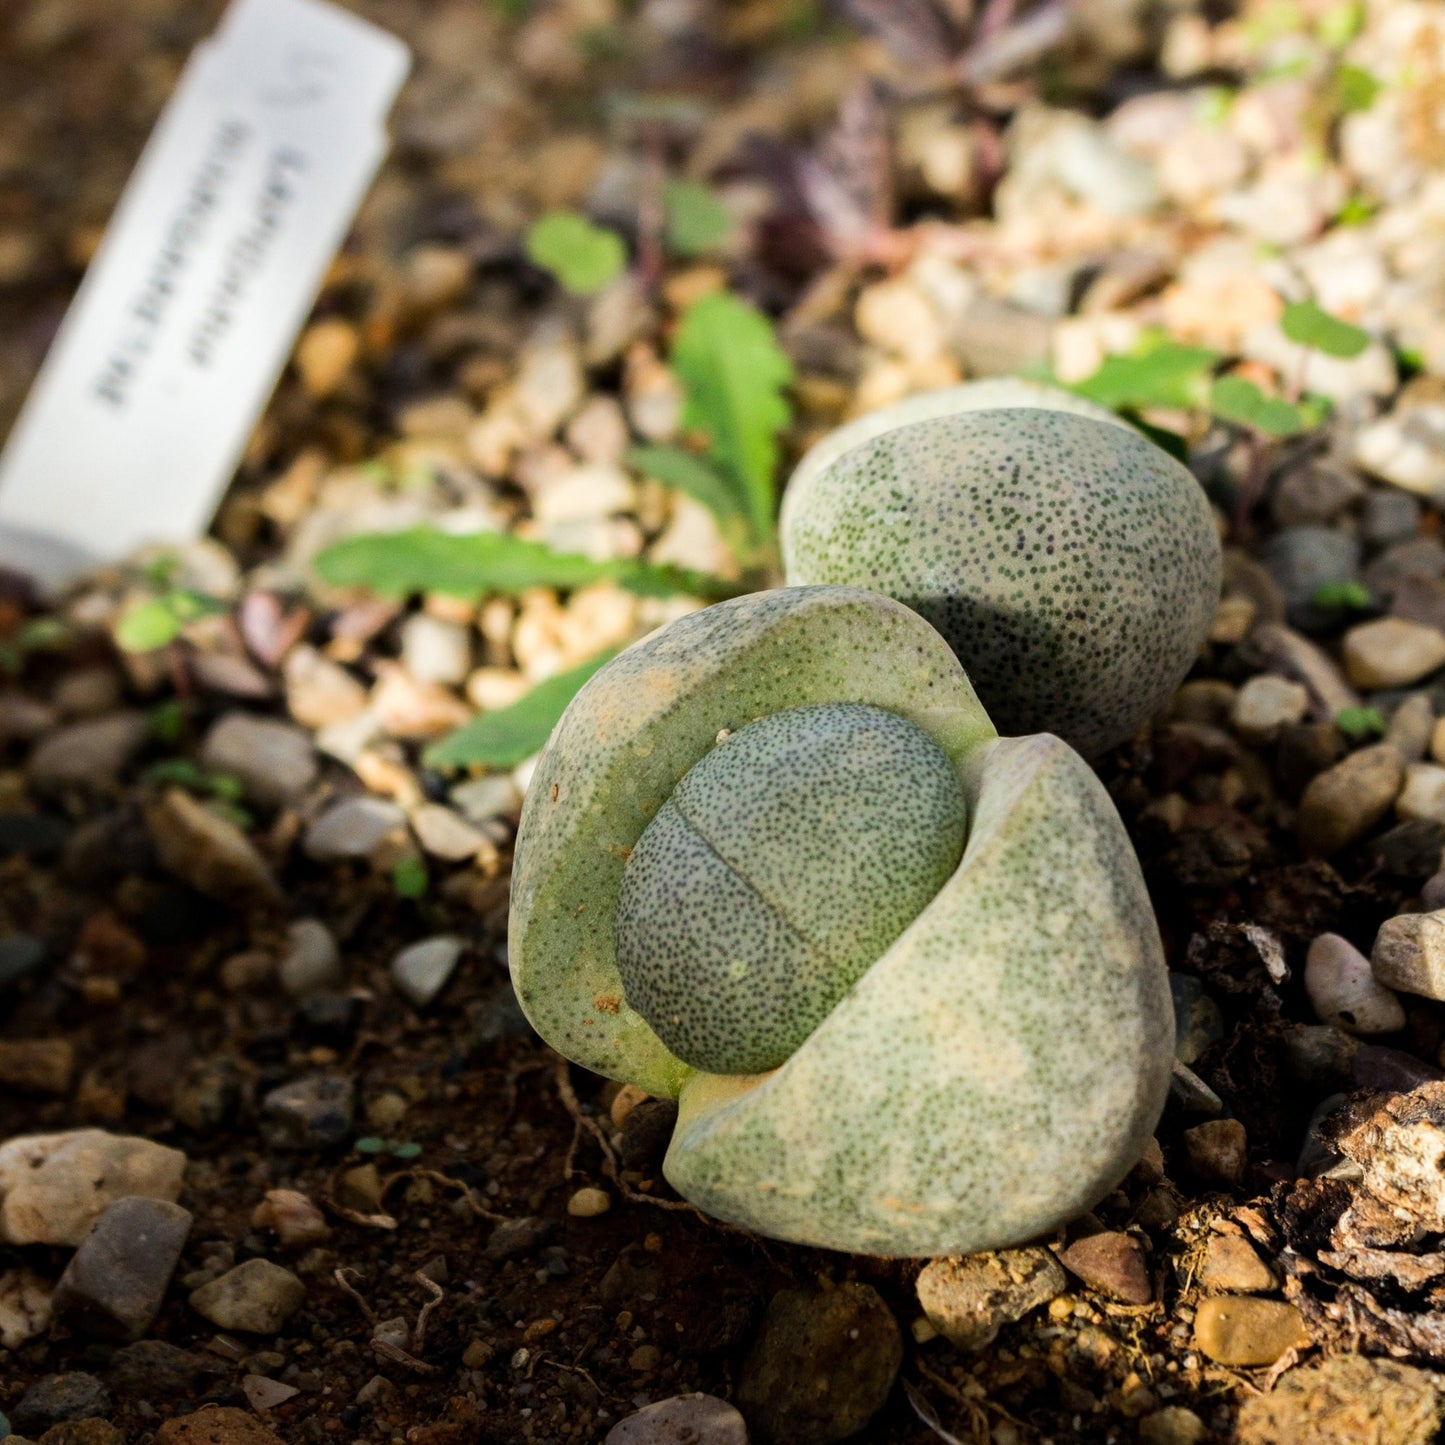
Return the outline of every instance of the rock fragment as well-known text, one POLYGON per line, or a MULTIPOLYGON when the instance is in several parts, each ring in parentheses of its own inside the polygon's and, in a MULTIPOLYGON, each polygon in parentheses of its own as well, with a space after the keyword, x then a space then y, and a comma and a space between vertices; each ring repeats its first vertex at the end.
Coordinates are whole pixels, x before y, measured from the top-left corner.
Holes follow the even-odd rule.
POLYGON ((1242 1180, 1247 1161, 1247 1139, 1244 1125, 1235 1119, 1213 1119, 1184 1131, 1183 1138, 1191 1171, 1200 1179, 1211 1183, 1232 1187, 1242 1180))
POLYGON ((463 939, 450 935, 441 935, 412 944, 400 951, 393 959, 390 967, 391 977, 398 991, 418 1010, 427 1007, 443 989, 455 970, 464 947, 463 939))
POLYGON ((1248 1396, 1237 1423, 1237 1445, 1352 1445, 1369 1440, 1374 1445, 1431 1445, 1445 1417, 1445 1384, 1440 1375, 1392 1360, 1344 1354, 1306 1364, 1283 1375, 1272 1391, 1248 1396))
POLYGON ((279 1086, 264 1096, 260 1108, 260 1124, 262 1135, 271 1147, 284 1150, 328 1148, 343 1142, 351 1131, 355 1110, 354 1085, 347 1079, 316 1075, 279 1086))
POLYGON ((82 720, 54 731, 34 748, 26 767, 29 783, 44 792, 57 792, 73 788, 99 792, 116 787, 121 775, 140 752, 150 734, 146 715, 138 711, 122 711, 103 718, 82 720))
POLYGON ((917 1281, 918 1300, 932 1326, 962 1350, 980 1350, 990 1343, 1003 1325, 1020 1320, 1026 1313, 1061 1294, 1067 1285, 1063 1271, 1049 1251, 1033 1248, 936 1259, 925 1266, 917 1281))
POLYGON ((282 1441, 250 1412, 237 1408, 208 1405, 193 1413, 167 1420, 156 1433, 156 1445, 283 1445, 282 1441))
POLYGON ((33 1244, 79 1247, 106 1210, 119 1199, 134 1196, 176 1202, 187 1161, 185 1154, 144 1139, 115 1135, 94 1128, 61 1134, 17 1137, 0 1146, 0 1241, 18 1245, 33 1244))
POLYGON ((1434 627, 1396 617, 1384 617, 1355 626, 1344 635, 1342 653, 1347 676, 1353 685, 1366 691, 1405 686, 1418 682, 1445 665, 1445 633, 1434 627))
POLYGON ((201 894, 234 907, 275 904, 282 896, 271 870, 246 835, 235 824, 213 812, 181 788, 170 788, 157 800, 150 802, 145 809, 146 823, 163 868, 201 894))
POLYGON ((102 1417, 110 1412, 112 1404, 109 1394, 100 1380, 93 1375, 81 1371, 47 1375, 30 1387, 12 1410, 11 1418, 15 1431, 37 1436, 59 1423, 102 1417))
POLYGON ((1104 1232, 1082 1238, 1067 1248, 1059 1258, 1065 1267, 1092 1289, 1127 1304, 1142 1305, 1151 1302, 1153 1290, 1143 1246, 1136 1237, 1122 1232, 1104 1232))
POLYGON ((1385 817, 1398 796, 1404 780, 1404 765, 1399 753, 1390 744, 1380 743, 1356 751, 1312 778, 1301 797, 1297 823, 1301 847, 1308 856, 1329 857, 1368 833, 1385 817))
POLYGON ((280 807, 304 795, 316 778, 319 770, 312 739, 301 729, 282 721, 238 711, 225 714, 209 729, 200 754, 207 769, 237 778, 248 797, 263 806, 280 807))
POLYGON ((1430 913, 1399 915, 1384 922, 1378 931, 1371 955, 1371 965, 1375 979, 1383 986, 1434 999, 1445 999, 1445 910, 1430 913))
POLYGON ((1226 1294, 1253 1294, 1272 1290, 1276 1283, 1273 1273, 1247 1241, 1237 1235, 1215 1234, 1209 1240, 1199 1274, 1199 1281, 1208 1292, 1226 1294))
POLYGON ((678 1396, 655 1402, 618 1422, 607 1434, 603 1445, 748 1445, 748 1432, 743 1416, 733 1405, 716 1397, 698 1393, 678 1396))
POLYGON ((256 1334, 274 1334, 300 1307, 306 1296, 305 1284, 292 1272, 263 1259, 251 1259, 193 1291, 189 1301, 193 1309, 218 1328, 256 1334))
POLYGON ((760 1445, 830 1445, 860 1432, 886 1402, 902 1361, 902 1340, 896 1321, 877 1292, 865 1283, 847 1283, 823 1292, 781 1291, 770 1302, 760 1334, 743 1365, 739 1379, 737 1402, 760 1445))
POLYGON ((191 1227, 192 1215, 178 1205, 157 1199, 124 1198, 111 1205, 68 1264, 53 1296, 56 1316, 78 1333, 108 1339, 135 1340, 147 1332, 158 1314, 191 1227))
POLYGON ((1405 1011, 1396 995, 1376 978, 1369 960, 1339 934, 1322 934, 1313 940, 1307 953, 1303 984, 1316 1015, 1323 1023, 1334 1024, 1350 1033, 1367 1036, 1395 1032, 1405 1026, 1405 1011))

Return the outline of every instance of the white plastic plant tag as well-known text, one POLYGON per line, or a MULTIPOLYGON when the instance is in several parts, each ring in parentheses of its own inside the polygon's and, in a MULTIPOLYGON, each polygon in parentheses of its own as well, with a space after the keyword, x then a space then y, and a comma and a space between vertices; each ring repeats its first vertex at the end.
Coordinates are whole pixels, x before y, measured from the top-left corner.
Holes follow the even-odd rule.
POLYGON ((410 65, 409 51, 399 39, 322 0, 235 0, 214 36, 194 53, 140 160, 0 460, 0 562, 56 587, 88 565, 122 559, 144 543, 192 540, 205 529, 387 146, 385 118, 410 65))

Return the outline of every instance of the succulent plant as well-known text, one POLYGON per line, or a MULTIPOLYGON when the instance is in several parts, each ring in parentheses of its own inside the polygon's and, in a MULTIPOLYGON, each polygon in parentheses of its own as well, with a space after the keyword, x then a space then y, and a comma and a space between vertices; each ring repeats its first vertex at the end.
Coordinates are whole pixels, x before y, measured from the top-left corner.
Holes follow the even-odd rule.
POLYGON ((625 651, 588 681, 556 727, 528 789, 516 845, 509 947, 516 993, 539 1034, 569 1059, 681 1105, 663 1173, 682 1194, 709 1213, 776 1237, 862 1253, 912 1255, 965 1252, 1017 1243, 1091 1207, 1135 1164, 1162 1107, 1172 1060, 1173 1020, 1159 937, 1133 850, 1104 788, 1076 752, 1055 737, 999 738, 947 643, 914 612, 874 592, 821 585, 738 597, 678 620, 625 651))
POLYGON ((1089 756, 1122 741, 1169 700, 1206 638, 1220 592, 1222 551, 1205 494, 1187 469, 1103 408, 1062 391, 1021 381, 985 381, 924 394, 860 419, 827 437, 802 460, 785 493, 780 534, 788 583, 859 585, 895 597, 933 623, 955 649, 991 716, 1005 733, 1053 732, 1089 756))

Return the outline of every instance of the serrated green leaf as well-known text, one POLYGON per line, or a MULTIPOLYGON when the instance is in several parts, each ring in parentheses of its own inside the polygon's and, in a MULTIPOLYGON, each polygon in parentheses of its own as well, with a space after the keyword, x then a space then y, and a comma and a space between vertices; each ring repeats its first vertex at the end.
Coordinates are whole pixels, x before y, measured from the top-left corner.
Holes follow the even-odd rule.
POLYGON ((1299 344, 1340 359, 1352 359, 1360 355, 1369 345, 1370 337, 1367 332, 1328 313, 1312 301, 1300 301, 1286 306, 1280 321, 1281 329, 1287 338, 1299 344))
POLYGON ((114 637, 116 644, 125 651, 139 653, 150 652, 166 646, 180 637, 183 624, 164 598, 152 598, 129 608, 115 624, 114 637))
POLYGON ((1270 437, 1285 438, 1298 435, 1308 429, 1308 420, 1300 407, 1278 398, 1266 396, 1254 383, 1234 374, 1217 379, 1214 384, 1210 399, 1211 410, 1223 420, 1246 427, 1270 437))
POLYGON ((539 751, 545 745, 558 719, 582 685, 617 653, 610 650, 570 670, 543 681, 509 707, 480 715, 427 749, 423 760, 428 766, 440 768, 480 767, 511 768, 539 751))
POLYGON ((712 190, 703 184, 684 180, 673 180, 666 183, 663 196, 668 248, 677 255, 691 257, 707 253, 726 241, 731 229, 731 219, 727 210, 712 190))
POLYGON ((778 434, 791 420, 791 410, 782 390, 794 376, 791 363, 776 341, 771 321, 754 307, 724 292, 701 297, 683 315, 671 353, 671 363, 686 388, 683 426, 708 436, 712 458, 740 483, 747 501, 747 511, 754 540, 763 546, 772 536, 775 512, 775 479, 779 459, 778 434))
POLYGON ((530 227, 525 240, 526 255, 534 264, 552 273, 565 290, 577 295, 591 295, 603 289, 625 269, 627 256, 623 240, 615 231, 597 226, 581 214, 571 211, 555 211, 543 216, 530 227))
POLYGON ((1070 389, 1113 410, 1135 410, 1151 408, 1179 409, 1203 406, 1208 396, 1210 374, 1221 358, 1212 350, 1166 341, 1130 356, 1108 356, 1096 372, 1070 389))
POLYGON ((313 562, 318 575, 331 586, 362 586, 381 595, 402 598, 415 593, 436 593, 474 600, 488 593, 516 594, 538 586, 569 590, 608 580, 641 596, 660 597, 688 594, 707 597, 728 595, 728 584, 695 572, 628 559, 593 560, 581 555, 555 552, 544 544, 498 532, 452 534, 424 526, 393 533, 366 534, 344 540, 321 552, 313 562))
POLYGON ((1374 74, 1360 66, 1351 64, 1342 64, 1335 75, 1335 96, 1339 110, 1346 114, 1367 111, 1372 107, 1382 88, 1382 83, 1374 74))
POLYGON ((626 456, 627 464, 643 475, 691 497, 707 508, 717 520, 725 536, 732 542, 739 540, 737 534, 746 531, 748 521, 747 500, 727 475, 717 470, 701 457, 677 447, 663 446, 633 447, 626 456))

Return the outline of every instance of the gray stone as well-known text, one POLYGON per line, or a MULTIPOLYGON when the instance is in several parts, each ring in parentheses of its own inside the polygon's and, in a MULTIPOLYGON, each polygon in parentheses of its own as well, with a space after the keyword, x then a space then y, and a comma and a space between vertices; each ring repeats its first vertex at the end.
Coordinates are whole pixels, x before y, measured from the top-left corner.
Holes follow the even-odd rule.
POLYGON ((1326 462, 1289 469, 1279 482, 1271 500, 1271 512, 1276 522, 1282 527, 1331 522, 1339 513, 1359 499, 1366 491, 1366 486, 1353 472, 1326 462))
POLYGON ((15 933, 0 940, 0 991, 36 970, 46 957, 46 946, 41 940, 27 934, 15 933))
POLYGON ((931 1325, 961 1350, 978 1351, 990 1344, 1004 1325, 1012 1323, 1065 1291, 1066 1275, 1052 1254, 1042 1249, 1030 1248, 936 1259, 928 1263, 919 1276, 916 1289, 919 1301, 931 1325))
POLYGON ((17 1432, 38 1435, 57 1423, 102 1417, 110 1412, 113 1403, 100 1379, 87 1373, 70 1372, 45 1376, 34 1384, 21 1398, 12 1413, 12 1424, 17 1432))
POLYGON ((1400 407, 1388 415, 1362 429, 1355 437, 1355 460, 1368 471, 1403 490, 1431 499, 1445 498, 1445 404, 1434 402, 1400 407))
POLYGON ((314 1149, 331 1147, 345 1141, 352 1127, 355 1103, 353 1085, 349 1080, 324 1076, 311 1076, 280 1086, 266 1094, 260 1105, 260 1130, 267 1143, 277 1149, 314 1149))
POLYGON ((287 994, 293 998, 302 998, 318 993, 339 988, 345 983, 346 975, 336 941, 329 928, 319 920, 310 918, 293 921, 288 930, 288 945, 278 967, 278 977, 287 994))
POLYGON ((451 789, 450 800, 469 822, 484 823, 493 818, 513 813, 520 807, 521 800, 515 784, 508 774, 489 774, 457 785, 451 789))
POLYGON ((56 730, 38 744, 27 762, 27 776, 31 784, 44 792, 76 788, 100 791, 117 786, 121 775, 145 744, 149 734, 149 721, 143 712, 128 710, 103 718, 83 720, 56 730))
POLYGON ((160 1311, 166 1291, 191 1228, 192 1214, 178 1205, 155 1199, 127 1198, 113 1203, 67 1265, 55 1293, 53 1305, 57 1318, 77 1332, 95 1337, 134 1340, 146 1333, 160 1311))
POLYGON ((1397 750, 1383 742, 1352 753, 1311 780, 1301 799, 1297 820, 1300 845, 1309 856, 1323 857, 1332 855, 1367 834, 1385 817, 1399 793, 1404 781, 1404 764, 1397 750))
POLYGON ((390 969, 392 980, 398 991, 416 1008, 424 1008, 432 1002, 445 986, 455 969, 464 947, 464 941, 456 936, 442 935, 412 944, 398 953, 392 961, 390 969))
POLYGON ((770 1301, 761 1332, 742 1366, 736 1401, 761 1445, 831 1445, 861 1431, 887 1400, 902 1361, 902 1341, 897 1323, 876 1290, 865 1284, 849 1282, 824 1292, 782 1291, 770 1301))
POLYGON ((748 1431, 742 1414, 731 1404, 714 1396, 699 1393, 672 1397, 649 1405, 618 1422, 606 1435, 604 1445, 748 1445, 748 1431))
POLYGON ((270 869, 246 835, 233 823, 208 809, 181 788, 169 788, 162 797, 145 805, 146 824, 163 868, 198 892, 221 903, 241 907, 277 903, 282 894, 270 869))
POLYGON ((386 836, 406 825, 406 814, 400 806, 387 800, 368 796, 346 798, 328 808, 308 827, 303 845, 306 855, 315 861, 324 862, 368 858, 386 836))
POLYGON ((1332 622, 1332 613, 1315 606, 1314 599, 1321 587, 1356 580, 1360 557, 1359 541, 1348 533, 1321 526, 1296 526, 1280 530, 1262 549, 1261 558, 1283 595, 1290 623, 1309 632, 1332 622))
POLYGON ((305 1298, 307 1288, 294 1273, 263 1259, 251 1259, 192 1292, 188 1300, 193 1309, 218 1328, 256 1334, 273 1334, 299 1309, 305 1298))
POLYGON ((1371 965, 1376 979, 1386 987, 1438 1000, 1445 1000, 1445 911, 1400 915, 1385 921, 1379 929, 1371 954, 1371 965))
POLYGON ((1249 649, 1270 669, 1303 684, 1309 690, 1314 716, 1332 721, 1341 711, 1361 705, 1359 695, 1348 685, 1337 666, 1321 649, 1299 634, 1277 623, 1266 622, 1256 626, 1249 639, 1249 649))
POLYGON ((1324 1023, 1334 1024, 1352 1034, 1369 1035, 1395 1032, 1405 1026, 1405 1012, 1397 997, 1375 977, 1368 959, 1343 937, 1328 933, 1315 937, 1308 950, 1304 974, 1304 986, 1317 1017, 1324 1023))
POLYGON ((156 1402, 172 1400, 188 1393, 205 1366, 199 1357, 164 1341, 144 1340, 126 1346, 112 1354, 106 1374, 107 1383, 118 1396, 156 1402))
POLYGON ((1435 724, 1434 712, 1429 695, 1423 692, 1410 695, 1391 714, 1384 740, 1396 749, 1407 764, 1421 761, 1428 749, 1435 724))
POLYGON ((1361 534, 1367 544, 1373 547, 1382 548, 1410 539, 1418 534, 1422 510, 1419 501, 1409 493, 1376 488, 1367 493, 1362 504, 1360 516, 1361 534))
POLYGON ((209 770, 233 776, 240 782, 248 798, 264 806, 279 807, 298 799, 312 785, 318 774, 318 763, 311 739, 302 729, 278 720, 238 711, 223 715, 209 730, 202 747, 202 761, 209 770))

